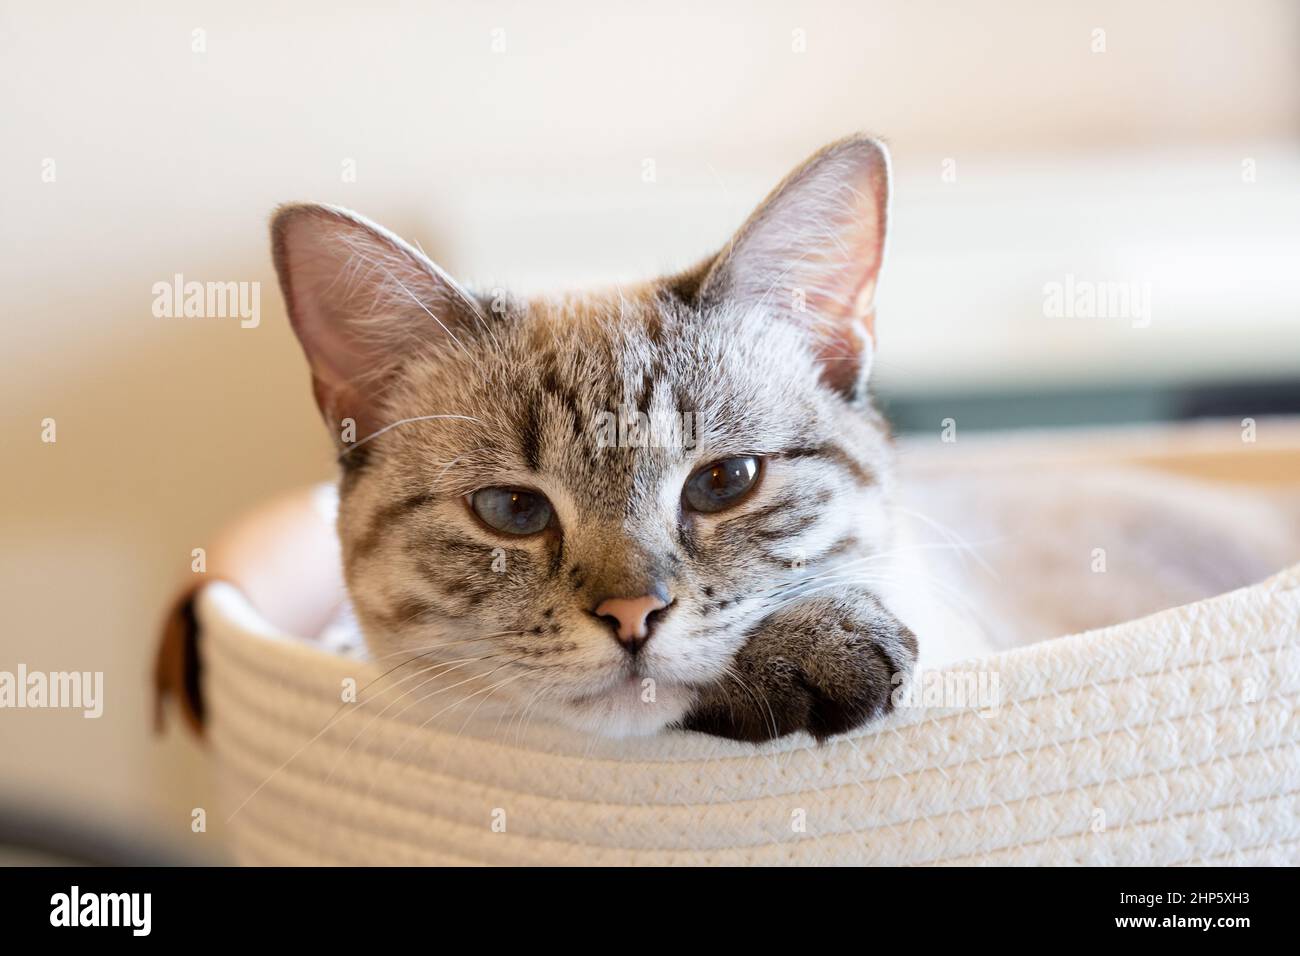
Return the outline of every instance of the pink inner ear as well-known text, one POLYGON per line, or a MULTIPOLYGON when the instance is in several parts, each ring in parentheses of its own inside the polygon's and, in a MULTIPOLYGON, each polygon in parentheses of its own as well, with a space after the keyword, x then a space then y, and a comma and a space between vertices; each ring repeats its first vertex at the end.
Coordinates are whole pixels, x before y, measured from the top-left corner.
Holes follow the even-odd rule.
POLYGON ((830 326, 818 335, 817 355, 821 370, 821 378, 830 387, 846 395, 853 394, 862 379, 874 345, 874 313, 870 313, 855 329, 853 324, 845 323, 830 326))
POLYGON ((829 278, 827 294, 810 296, 808 306, 816 317, 817 352, 823 381, 833 389, 847 395, 854 394, 868 369, 871 351, 875 343, 875 319, 874 296, 882 255, 883 236, 879 211, 872 203, 864 203, 839 232, 846 246, 832 250, 821 264, 829 278))
POLYGON ((866 370, 874 340, 874 294, 882 261, 888 198, 888 160, 882 145, 870 139, 851 138, 826 148, 794 172, 752 215, 708 278, 716 294, 744 302, 759 302, 777 307, 778 314, 788 306, 789 319, 806 325, 815 337, 826 383, 847 394, 853 393, 866 370))
POLYGON ((316 401, 332 430, 338 430, 341 418, 356 420, 359 438, 381 427, 382 398, 395 370, 418 342, 435 346, 447 330, 432 310, 449 320, 458 303, 469 296, 419 252, 394 235, 346 210, 317 206, 293 206, 280 211, 273 223, 273 254, 291 322, 310 364, 316 401))
POLYGON ((351 252, 337 230, 345 225, 328 213, 307 209, 276 224, 276 260, 291 322, 310 365, 314 397, 331 430, 338 436, 343 418, 355 419, 358 433, 367 433, 375 427, 369 403, 362 400, 353 384, 363 375, 368 361, 364 350, 354 341, 349 299, 354 298, 343 279, 351 252))
POLYGON ((818 247, 811 252, 804 250, 805 261, 814 260, 808 271, 825 294, 818 297, 818 315, 831 321, 856 323, 874 337, 874 294, 882 259, 888 189, 886 161, 876 144, 871 144, 871 149, 851 155, 852 161, 839 160, 809 186, 811 210, 800 210, 809 216, 819 216, 827 225, 818 247))
POLYGON ((340 231, 347 227, 326 213, 307 210, 285 221, 278 234, 277 262, 292 325, 303 347, 314 375, 327 388, 339 386, 349 381, 364 369, 365 359, 363 351, 349 334, 357 307, 355 291, 345 279, 353 252, 340 231))
POLYGON ((818 289, 842 306, 850 304, 856 293, 874 281, 880 265, 888 197, 888 161, 882 144, 859 136, 830 145, 797 169, 757 208, 712 269, 706 284, 720 286, 713 291, 743 299, 764 295, 778 276, 784 285, 818 289))

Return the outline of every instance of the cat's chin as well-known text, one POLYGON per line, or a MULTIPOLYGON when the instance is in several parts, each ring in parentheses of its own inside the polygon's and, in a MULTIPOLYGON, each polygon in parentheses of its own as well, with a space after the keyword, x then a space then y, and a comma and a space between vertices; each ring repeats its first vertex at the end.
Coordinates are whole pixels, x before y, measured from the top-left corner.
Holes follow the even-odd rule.
POLYGON ((638 681, 623 683, 597 694, 587 695, 553 705, 551 712, 553 718, 572 728, 588 734, 611 738, 643 737, 653 735, 682 719, 696 700, 696 692, 687 686, 658 684, 651 693, 638 681))

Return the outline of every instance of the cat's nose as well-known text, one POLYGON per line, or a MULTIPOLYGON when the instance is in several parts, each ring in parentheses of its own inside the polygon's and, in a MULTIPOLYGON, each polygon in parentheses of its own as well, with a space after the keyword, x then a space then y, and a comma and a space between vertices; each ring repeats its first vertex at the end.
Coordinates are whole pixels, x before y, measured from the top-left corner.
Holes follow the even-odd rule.
POLYGON ((605 599, 594 608, 593 612, 597 617, 608 618, 617 639, 629 653, 635 654, 648 641, 656 619, 655 613, 668 607, 673 602, 665 585, 657 583, 645 594, 638 597, 617 597, 605 599))

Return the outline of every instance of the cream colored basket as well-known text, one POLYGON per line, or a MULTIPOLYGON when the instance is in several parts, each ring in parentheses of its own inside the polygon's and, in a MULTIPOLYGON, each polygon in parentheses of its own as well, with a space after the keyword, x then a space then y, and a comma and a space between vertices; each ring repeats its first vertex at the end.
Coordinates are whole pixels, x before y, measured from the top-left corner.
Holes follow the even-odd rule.
POLYGON ((801 738, 755 747, 684 733, 631 741, 596 740, 536 722, 522 724, 460 711, 422 726, 427 714, 341 702, 341 688, 365 686, 383 671, 276 632, 233 585, 210 584, 199 598, 209 728, 237 860, 255 864, 934 864, 1280 864, 1300 861, 1300 570, 1298 566, 1256 586, 1101 631, 1056 639, 953 669, 955 681, 975 672, 997 675, 999 702, 992 710, 903 708, 879 727, 816 746, 801 738))

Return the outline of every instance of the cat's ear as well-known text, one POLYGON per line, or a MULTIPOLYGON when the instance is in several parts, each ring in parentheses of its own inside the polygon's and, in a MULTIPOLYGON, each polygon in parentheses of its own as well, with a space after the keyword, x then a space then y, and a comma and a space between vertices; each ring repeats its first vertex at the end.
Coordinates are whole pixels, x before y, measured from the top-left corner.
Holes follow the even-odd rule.
POLYGON ((291 323, 309 361, 317 404, 338 441, 361 440, 385 424, 381 419, 385 390, 398 366, 420 345, 460 344, 456 334, 466 335, 467 321, 479 308, 474 298, 421 252, 383 228, 350 211, 324 205, 298 204, 281 207, 272 219, 271 230, 273 259, 291 323), (347 436, 347 419, 355 423, 354 436, 347 436))
POLYGON ((883 256, 890 184, 888 152, 882 142, 859 135, 828 145, 796 169, 763 201, 709 268, 700 288, 700 301, 710 305, 727 303, 800 322, 815 335, 825 382, 844 394, 856 397, 867 376, 874 342, 874 293, 883 256))

